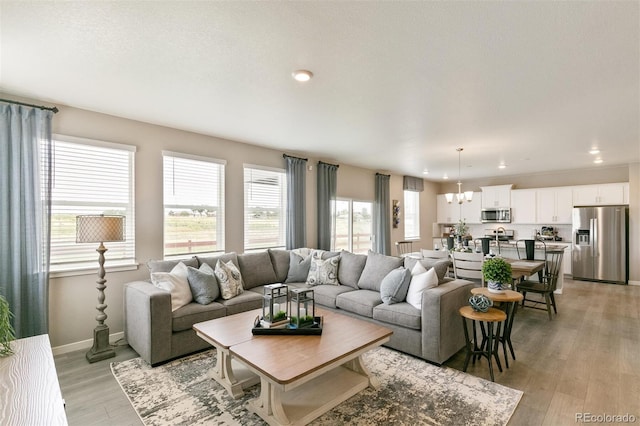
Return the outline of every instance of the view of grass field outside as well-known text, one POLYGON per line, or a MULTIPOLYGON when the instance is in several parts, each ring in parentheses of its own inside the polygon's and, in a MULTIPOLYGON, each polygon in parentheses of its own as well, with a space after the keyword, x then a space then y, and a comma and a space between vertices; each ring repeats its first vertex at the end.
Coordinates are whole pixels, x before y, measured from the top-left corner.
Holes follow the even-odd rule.
POLYGON ((335 230, 333 234, 333 249, 338 250, 343 249, 354 253, 367 254, 368 250, 372 247, 372 203, 348 200, 337 200, 335 206, 335 230))
POLYGON ((284 171, 251 167, 245 167, 244 172, 245 187, 244 250, 252 250, 281 247, 285 247, 286 225, 286 176, 284 171))
POLYGON ((163 153, 164 230, 164 256, 170 256, 186 254, 201 254, 224 250, 224 163, 214 159, 194 158, 175 153, 163 153))

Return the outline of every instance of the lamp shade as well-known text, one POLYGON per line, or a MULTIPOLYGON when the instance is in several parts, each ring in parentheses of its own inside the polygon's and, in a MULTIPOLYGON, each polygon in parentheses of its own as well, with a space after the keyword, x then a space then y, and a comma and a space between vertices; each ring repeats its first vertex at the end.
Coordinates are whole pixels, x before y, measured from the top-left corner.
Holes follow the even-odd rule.
POLYGON ((125 241, 125 216, 115 215, 81 215, 76 217, 76 243, 112 242, 119 241, 125 241))

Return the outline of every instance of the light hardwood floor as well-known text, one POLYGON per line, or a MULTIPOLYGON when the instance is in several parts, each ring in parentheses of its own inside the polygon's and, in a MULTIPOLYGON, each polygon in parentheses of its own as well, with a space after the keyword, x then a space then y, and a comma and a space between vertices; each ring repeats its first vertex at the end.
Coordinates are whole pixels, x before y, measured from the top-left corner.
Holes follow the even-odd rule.
MULTIPOLYGON (((640 424, 640 312, 640 287, 591 283, 566 279, 564 294, 557 296, 559 314, 550 322, 546 312, 520 308, 515 319, 512 337, 517 359, 510 362, 510 368, 500 373, 495 369, 495 381, 511 388, 522 390, 524 394, 509 425, 553 425, 576 424, 576 413, 590 413, 596 415, 633 414, 640 424)), ((67 405, 66 411, 70 425, 136 425, 142 424, 110 372, 110 362, 133 358, 138 355, 126 345, 116 348, 117 357, 89 365, 84 358, 84 351, 55 356, 55 360, 63 396, 67 405)), ((485 359, 469 367, 468 373, 490 379, 485 359)), ((465 351, 461 351, 444 364, 449 367, 462 370, 465 351)))

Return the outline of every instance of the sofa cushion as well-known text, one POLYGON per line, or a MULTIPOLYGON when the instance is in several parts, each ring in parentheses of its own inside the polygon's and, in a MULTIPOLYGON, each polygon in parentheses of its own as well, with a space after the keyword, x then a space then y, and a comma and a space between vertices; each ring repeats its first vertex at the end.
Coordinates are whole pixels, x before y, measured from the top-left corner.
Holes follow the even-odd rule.
POLYGON ((306 281, 306 283, 312 286, 321 285, 339 285, 338 277, 338 273, 340 262, 340 256, 334 256, 324 260, 320 258, 312 257, 309 272, 306 281))
POLYGON ((336 306, 341 309, 366 317, 372 318, 374 307, 381 304, 382 302, 379 291, 363 290, 354 290, 338 295, 336 299, 336 306))
POLYGON ((417 263, 412 271, 412 276, 406 299, 407 303, 420 310, 422 309, 422 296, 425 291, 438 285, 438 280, 435 268, 431 268, 423 272, 424 266, 417 263))
POLYGON ((341 259, 338 271, 338 280, 341 284, 358 289, 358 281, 360 278, 366 263, 367 257, 366 255, 356 254, 343 250, 340 254, 341 259))
POLYGON ((172 331, 177 332, 186 330, 190 330, 195 323, 206 321, 217 318, 224 317, 226 314, 226 308, 220 303, 214 302, 206 305, 202 305, 197 303, 190 303, 178 309, 172 313, 172 331))
POLYGON ((271 284, 277 282, 276 274, 273 267, 269 253, 266 250, 261 252, 238 254, 238 261, 242 277, 244 289, 247 289, 266 284, 271 284))
POLYGON ((276 275, 277 282, 283 283, 286 281, 289 269, 290 255, 288 250, 274 249, 268 249, 274 271, 276 275))
POLYGON ((180 262, 169 272, 157 272, 151 273, 151 280, 154 285, 159 288, 168 291, 171 295, 171 306, 172 312, 192 301, 192 295, 187 276, 188 276, 188 268, 184 263, 180 262))
MULTIPOLYGON (((256 292, 251 291, 247 291, 233 298, 226 300, 222 300, 220 303, 226 307, 226 311, 227 315, 232 315, 238 313, 260 308, 262 307, 262 303, 263 297, 256 292)), ((248 327, 252 327, 249 324, 248 327)))
POLYGON ((421 330, 421 320, 422 318, 421 311, 410 305, 410 303, 402 302, 390 305, 384 303, 377 306, 373 309, 373 319, 387 323, 417 330, 421 330))
POLYGON ((408 257, 404 257, 404 265, 406 269, 412 270, 416 263, 420 263, 427 269, 434 268, 437 275, 439 284, 443 283, 448 269, 452 264, 451 260, 443 259, 417 259, 408 257))
POLYGON ((311 255, 304 257, 298 254, 292 250, 290 253, 290 262, 287 277, 285 281, 286 283, 293 282, 305 282, 308 276, 312 257, 311 255))
POLYGON ((369 250, 364 268, 358 282, 358 288, 368 290, 379 292, 382 279, 392 270, 402 266, 403 262, 402 258, 383 255, 369 250))
POLYGON ((382 301, 386 304, 391 304, 403 302, 406 298, 409 285, 411 278, 411 271, 403 267, 399 267, 389 272, 383 279, 381 283, 380 292, 382 301))
POLYGON ((198 268, 199 266, 197 258, 193 257, 192 258, 180 260, 150 260, 146 263, 150 273, 159 272, 170 272, 175 266, 181 262, 188 266, 198 268))
POLYGON ((216 267, 214 271, 219 284, 222 298, 226 300, 235 297, 243 292, 242 277, 239 271, 232 261, 228 261, 227 263, 223 263, 222 261, 218 260, 216 267))
POLYGON ((188 267, 188 282, 194 299, 197 303, 205 305, 211 303, 220 296, 220 291, 217 279, 214 274, 214 270, 209 265, 205 263, 198 269, 192 267, 188 267))
POLYGON ((237 252, 230 252, 228 253, 223 253, 219 255, 210 257, 200 257, 196 256, 198 263, 198 267, 204 263, 208 264, 212 269, 215 269, 218 260, 221 260, 224 264, 231 260, 239 268, 238 257, 237 252))
POLYGON ((347 286, 338 285, 340 286, 332 285, 319 285, 313 287, 314 293, 314 298, 316 305, 320 305, 325 306, 331 308, 337 308, 336 299, 338 295, 356 290, 352 288, 347 286))

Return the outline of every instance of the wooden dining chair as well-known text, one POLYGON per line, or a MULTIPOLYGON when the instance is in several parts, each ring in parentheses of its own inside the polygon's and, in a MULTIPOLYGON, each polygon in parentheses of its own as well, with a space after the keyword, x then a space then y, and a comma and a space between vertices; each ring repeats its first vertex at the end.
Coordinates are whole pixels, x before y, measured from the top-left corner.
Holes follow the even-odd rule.
POLYGON ((551 307, 557 316, 557 307, 554 295, 561 270, 562 258, 565 250, 550 250, 546 252, 546 261, 543 276, 539 282, 526 280, 517 283, 517 290, 523 294, 522 306, 536 309, 545 310, 545 308, 539 307, 540 304, 546 304, 546 308, 550 321, 552 317, 551 307), (533 299, 527 297, 528 292, 540 295, 533 299), (528 306, 526 302, 530 303, 528 306))
POLYGON ((454 252, 451 253, 455 278, 459 278, 466 279, 480 283, 484 288, 484 279, 482 271, 482 267, 484 260, 484 253, 454 252))
POLYGON ((411 253, 412 253, 412 241, 398 241, 396 242, 395 243, 397 252, 397 256, 402 257, 404 257, 411 253))
MULTIPOLYGON (((539 259, 546 262, 547 256, 546 242, 532 239, 520 239, 516 241, 516 251, 519 259, 535 260, 535 247, 536 243, 542 244, 543 258, 539 259), (527 253, 527 245, 532 246, 532 253, 527 253), (531 254, 531 256, 528 255, 531 254)), ((546 269, 546 264, 544 269, 538 273, 539 281, 542 281, 544 273, 546 269)))

